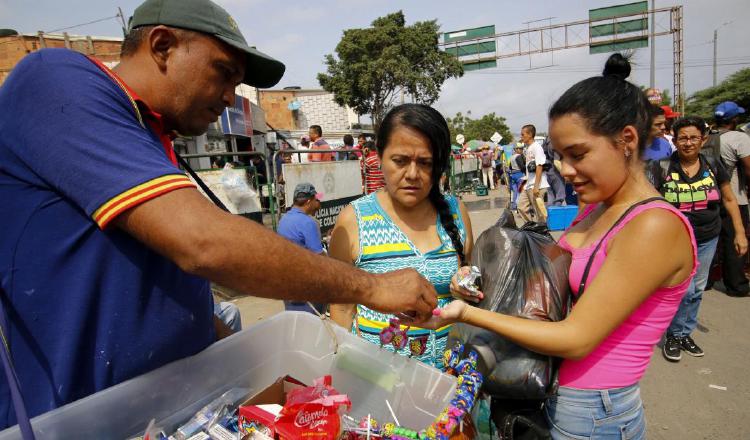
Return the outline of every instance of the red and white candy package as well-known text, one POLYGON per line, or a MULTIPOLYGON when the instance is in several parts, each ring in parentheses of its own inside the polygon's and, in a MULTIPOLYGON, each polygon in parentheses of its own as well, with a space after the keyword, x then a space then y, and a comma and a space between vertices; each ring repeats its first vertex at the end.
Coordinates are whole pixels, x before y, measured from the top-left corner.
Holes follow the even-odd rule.
POLYGON ((304 439, 329 440, 337 440, 341 433, 341 412, 350 410, 351 403, 348 397, 340 393, 332 387, 331 376, 325 376, 315 380, 313 386, 293 390, 288 393, 286 402, 275 424, 276 432, 281 440, 304 439))

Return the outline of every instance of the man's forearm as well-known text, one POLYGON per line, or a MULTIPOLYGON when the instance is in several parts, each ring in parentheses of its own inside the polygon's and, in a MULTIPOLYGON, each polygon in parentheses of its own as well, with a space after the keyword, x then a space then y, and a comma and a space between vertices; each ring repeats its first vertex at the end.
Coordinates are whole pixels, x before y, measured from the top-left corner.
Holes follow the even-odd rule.
POLYGON ((741 163, 742 164, 737 164, 737 168, 738 167, 742 166, 745 174, 746 176, 750 176, 750 156, 739 159, 741 163))
POLYGON ((305 300, 315 302, 366 303, 373 282, 372 275, 330 258, 315 254, 284 239, 260 225, 240 217, 226 216, 220 228, 215 228, 222 231, 212 240, 212 249, 208 252, 213 258, 193 272, 226 286, 246 293, 269 298, 305 300))
POLYGON ((128 211, 114 221, 118 226, 161 254, 175 262, 183 270, 245 293, 271 298, 305 300, 316 302, 359 303, 368 304, 375 284, 375 276, 338 261, 309 252, 260 225, 244 218, 220 211, 194 189, 181 189, 158 197, 128 211))
POLYGON ((540 189, 539 187, 543 170, 543 168, 541 165, 537 165, 535 171, 535 178, 534 187, 538 189, 540 189))
POLYGON ((737 205, 736 200, 727 201, 725 200, 724 206, 729 216, 733 226, 735 232, 735 236, 740 235, 745 235, 744 225, 742 219, 738 204, 737 205))

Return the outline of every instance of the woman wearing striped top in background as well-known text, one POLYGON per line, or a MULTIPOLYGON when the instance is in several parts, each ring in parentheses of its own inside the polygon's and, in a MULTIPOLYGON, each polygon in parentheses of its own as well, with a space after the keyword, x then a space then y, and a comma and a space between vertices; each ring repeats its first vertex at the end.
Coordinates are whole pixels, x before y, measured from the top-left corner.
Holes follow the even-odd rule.
POLYGON ((368 140, 364 145, 363 172, 365 187, 365 194, 370 194, 379 190, 384 187, 385 184, 383 174, 381 168, 381 163, 374 142, 368 140))
MULTIPOLYGON (((342 211, 332 234, 329 251, 331 256, 373 273, 382 273, 407 268, 414 268, 434 285, 438 294, 438 306, 443 307, 452 301, 450 290, 451 279, 461 265, 468 264, 466 256, 470 255, 473 239, 469 217, 463 204, 454 197, 440 193, 438 182, 448 166, 451 151, 449 130, 443 117, 435 109, 419 104, 405 104, 392 109, 381 124, 377 138, 377 148, 385 181, 384 189, 358 199, 342 211)), ((380 344, 379 334, 394 316, 377 312, 358 304, 331 305, 331 316, 334 321, 376 344, 380 344)), ((426 339, 426 351, 417 359, 433 366, 441 367, 449 329, 448 326, 434 330, 411 327, 407 333, 410 338, 426 339)), ((407 356, 410 352, 408 346, 398 352, 407 356)))

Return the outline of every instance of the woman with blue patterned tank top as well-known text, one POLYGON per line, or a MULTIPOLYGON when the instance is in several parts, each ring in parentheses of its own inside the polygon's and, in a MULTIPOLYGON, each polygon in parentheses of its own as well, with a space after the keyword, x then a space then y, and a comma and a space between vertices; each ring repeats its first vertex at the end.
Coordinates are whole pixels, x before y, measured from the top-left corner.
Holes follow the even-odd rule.
MULTIPOLYGON (((471 225, 465 207, 455 197, 441 194, 438 182, 448 167, 451 150, 448 126, 440 113, 428 106, 419 104, 405 104, 395 108, 386 115, 378 131, 377 148, 385 181, 385 188, 357 200, 341 212, 332 234, 329 250, 330 255, 372 273, 383 273, 408 268, 415 269, 435 286, 438 296, 438 307, 443 307, 452 301, 450 282, 459 267, 468 263, 466 256, 470 254, 473 241, 471 225)), ((379 334, 394 316, 377 312, 359 304, 331 304, 331 316, 334 321, 374 344, 380 344, 379 334)), ((409 338, 427 338, 426 351, 417 359, 436 367, 442 367, 442 354, 446 347, 449 326, 433 330, 411 327, 408 331, 409 338)), ((408 346, 397 353, 409 356, 408 346)), ((394 347, 388 345, 387 350, 394 351, 394 347)))

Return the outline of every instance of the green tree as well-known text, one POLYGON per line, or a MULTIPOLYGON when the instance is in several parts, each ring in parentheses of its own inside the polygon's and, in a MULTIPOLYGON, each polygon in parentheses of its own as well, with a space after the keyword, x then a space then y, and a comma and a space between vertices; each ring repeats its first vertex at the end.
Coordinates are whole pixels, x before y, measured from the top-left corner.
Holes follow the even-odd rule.
POLYGON ((454 118, 446 118, 451 134, 451 138, 455 143, 455 139, 458 134, 463 134, 467 141, 476 139, 481 140, 489 140, 496 131, 503 137, 501 143, 506 144, 513 141, 513 137, 507 124, 505 118, 497 115, 493 112, 476 119, 471 119, 471 111, 467 111, 466 116, 459 111, 454 118))
MULTIPOLYGON (((448 117, 446 119, 450 133, 451 142, 456 142, 456 136, 459 134, 464 134, 466 124, 467 120, 470 120, 471 111, 468 111, 466 116, 459 111, 454 118, 448 117)), ((468 137, 466 140, 470 140, 468 137)))
POLYGON ((709 119, 713 119, 713 112, 715 107, 722 102, 727 101, 733 101, 743 108, 750 106, 750 68, 746 68, 738 71, 733 74, 716 86, 704 89, 694 94, 687 99, 685 108, 686 114, 693 115, 697 115, 709 119))
POLYGON ((318 80, 323 89, 334 94, 335 101, 340 105, 347 105, 361 115, 370 113, 376 131, 387 111, 400 101, 404 93, 409 94, 417 102, 430 105, 438 99, 442 84, 449 78, 463 76, 463 67, 455 57, 439 50, 438 45, 439 26, 435 20, 419 22, 406 27, 404 13, 400 11, 376 19, 370 28, 345 30, 342 38, 336 47, 337 58, 330 54, 325 57, 327 72, 318 74, 318 80))

